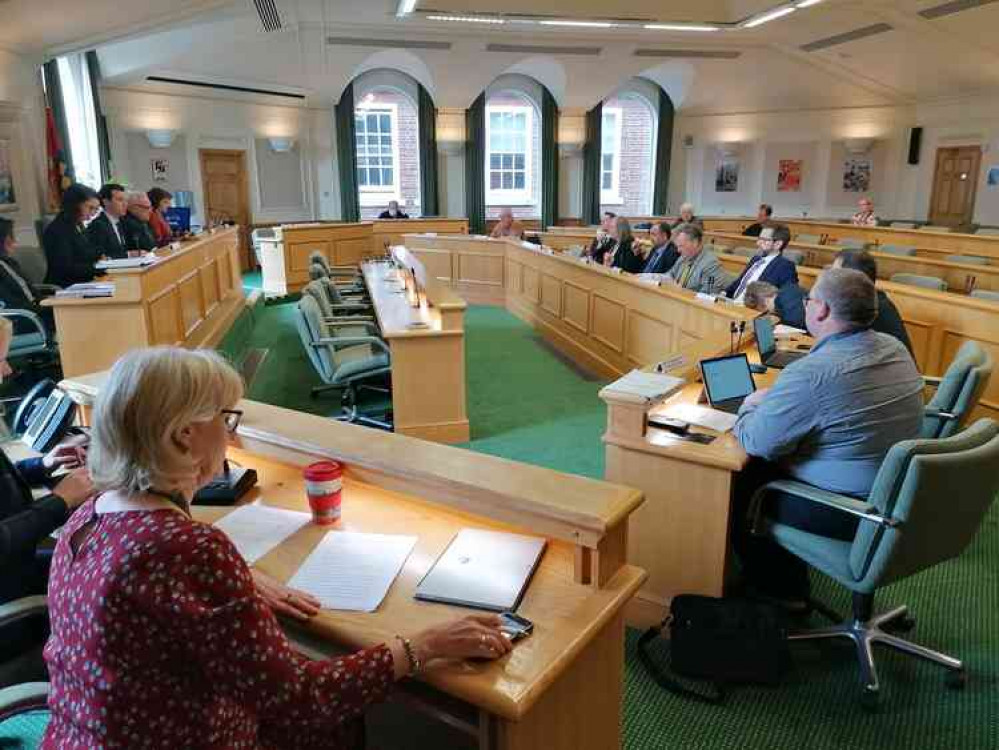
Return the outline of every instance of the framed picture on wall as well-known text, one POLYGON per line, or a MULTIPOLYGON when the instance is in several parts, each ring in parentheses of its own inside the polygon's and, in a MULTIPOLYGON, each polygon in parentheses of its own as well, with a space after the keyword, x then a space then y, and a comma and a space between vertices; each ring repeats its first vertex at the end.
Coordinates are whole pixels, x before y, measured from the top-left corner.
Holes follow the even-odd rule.
POLYGON ((801 188, 802 170, 803 164, 802 160, 782 159, 779 162, 779 166, 777 178, 777 192, 799 192, 801 188))
POLYGON ((10 139, 0 139, 0 212, 9 212, 18 210, 11 157, 12 151, 10 139))
POLYGON ((844 163, 842 187, 844 192, 861 193, 865 193, 870 190, 872 165, 870 159, 866 158, 847 158, 844 163))
POLYGON ((151 160, 151 169, 153 182, 167 182, 169 178, 169 160, 165 158, 155 158, 151 160))
POLYGON ((720 193, 737 192, 740 165, 738 160, 726 158, 721 160, 716 166, 715 187, 715 191, 720 193))
POLYGON ((987 186, 991 189, 999 188, 999 165, 995 166, 991 166, 988 170, 987 175, 987 186))

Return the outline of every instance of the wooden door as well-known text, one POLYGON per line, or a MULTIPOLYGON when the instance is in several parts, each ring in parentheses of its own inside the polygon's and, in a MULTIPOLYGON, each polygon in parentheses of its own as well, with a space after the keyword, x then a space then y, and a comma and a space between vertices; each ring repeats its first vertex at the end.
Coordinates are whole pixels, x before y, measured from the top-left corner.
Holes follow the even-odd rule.
POLYGON ((930 223, 936 225, 959 226, 972 223, 981 158, 981 148, 977 146, 961 147, 941 148, 937 150, 935 173, 929 213, 930 223))
POLYGON ((205 207, 205 223, 214 218, 231 219, 239 225, 239 254, 241 269, 245 271, 255 266, 255 260, 250 257, 248 237, 250 220, 245 158, 245 151, 203 149, 199 151, 205 207))

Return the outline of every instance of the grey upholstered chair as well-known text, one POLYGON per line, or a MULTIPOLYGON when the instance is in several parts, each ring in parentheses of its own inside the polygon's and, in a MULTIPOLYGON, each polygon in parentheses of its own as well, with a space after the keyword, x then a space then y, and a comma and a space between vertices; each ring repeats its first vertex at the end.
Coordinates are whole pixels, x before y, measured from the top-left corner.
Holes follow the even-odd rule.
POLYGON ((755 520, 756 532, 764 534, 791 553, 853 591, 852 617, 840 624, 815 630, 791 633, 791 641, 846 637, 854 642, 861 672, 863 705, 874 709, 879 703, 880 685, 873 658, 872 646, 877 643, 937 664, 949 670, 948 685, 962 688, 966 679, 963 662, 886 632, 904 630, 914 623, 903 605, 881 615, 874 615, 874 598, 878 589, 960 555, 973 540, 999 488, 999 422, 983 419, 957 435, 942 440, 906 440, 890 448, 866 501, 827 492, 796 481, 768 482, 752 499, 760 510, 771 493, 781 493, 853 516, 860 521, 853 542, 832 539, 769 520, 760 512, 755 520))
POLYGON ((359 385, 359 381, 387 375, 391 372, 390 349, 382 339, 369 333, 360 334, 358 324, 328 326, 323 319, 319 305, 311 295, 303 295, 297 306, 297 328, 308 358, 324 384, 310 390, 313 397, 327 390, 340 390, 344 411, 337 419, 391 430, 390 421, 360 415, 356 405, 357 389, 362 388, 388 393, 389 389, 368 385, 359 385))
POLYGON ((844 249, 858 250, 862 250, 866 249, 869 243, 865 240, 861 239, 844 237, 839 239, 836 243, 837 246, 844 249))
POLYGON ((874 251, 888 254, 903 256, 916 256, 916 248, 911 246, 886 244, 874 248, 874 251))
POLYGON ((782 254, 786 259, 791 261, 796 266, 801 266, 805 260, 805 253, 800 250, 796 250, 788 248, 784 250, 782 254))
POLYGON ((991 301, 999 302, 999 291, 989 290, 973 290, 969 296, 980 299, 991 301))
POLYGON ((976 406, 992 374, 994 360, 976 341, 968 340, 962 344, 942 377, 924 376, 925 386, 935 388, 933 398, 926 404, 920 438, 940 438, 952 436, 966 420, 976 406))
POLYGON ((895 273, 890 278, 891 282, 921 287, 938 291, 947 291, 947 282, 938 277, 906 273, 895 273))
POLYGON ((361 299, 343 295, 327 277, 311 281, 303 287, 302 294, 312 296, 318 302, 323 317, 329 321, 349 319, 356 320, 373 321, 371 305, 361 299))
POLYGON ((952 254, 945 256, 944 260, 948 262, 959 263, 974 265, 989 265, 989 259, 984 257, 960 254, 952 254))
POLYGON ((754 247, 738 246, 727 251, 731 254, 749 258, 755 257, 759 251, 754 247))
POLYGON ((821 244, 822 237, 821 235, 813 234, 799 233, 794 239, 795 242, 814 244, 821 244))
MULTIPOLYGON (((33 741, 44 732, 50 717, 47 707, 49 683, 44 681, 47 677, 41 655, 42 640, 38 641, 37 647, 30 651, 16 655, 0 664, 0 747, 26 748, 34 746, 33 741)), ((47 603, 44 596, 29 596, 0 605, 0 638, 3 629, 12 627, 23 620, 47 615, 47 603)))
POLYGON ((904 229, 914 229, 918 226, 915 222, 901 221, 889 221, 889 226, 893 228, 904 229))

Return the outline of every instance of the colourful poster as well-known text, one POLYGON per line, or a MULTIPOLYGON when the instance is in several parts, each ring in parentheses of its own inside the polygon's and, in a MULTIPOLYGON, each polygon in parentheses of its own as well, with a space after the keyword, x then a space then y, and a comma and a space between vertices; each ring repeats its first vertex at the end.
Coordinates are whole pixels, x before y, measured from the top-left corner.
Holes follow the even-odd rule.
POLYGON ((797 192, 801 190, 802 167, 802 160, 783 159, 779 161, 779 167, 777 181, 777 192, 797 192))

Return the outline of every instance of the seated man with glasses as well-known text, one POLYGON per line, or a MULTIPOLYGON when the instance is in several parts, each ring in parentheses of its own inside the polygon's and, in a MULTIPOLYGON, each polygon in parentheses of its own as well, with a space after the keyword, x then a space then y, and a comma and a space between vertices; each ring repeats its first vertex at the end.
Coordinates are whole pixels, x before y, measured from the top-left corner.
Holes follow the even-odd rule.
MULTIPOLYGON (((751 459, 736 482, 735 496, 743 517, 754 490, 764 483, 779 478, 791 478, 823 489, 860 498, 867 496, 887 451, 897 442, 918 436, 923 413, 923 381, 904 345, 895 338, 871 329, 879 308, 875 287, 864 273, 846 269, 824 270, 805 301, 806 326, 816 343, 808 355, 784 368, 772 387, 751 393, 742 406, 732 432, 751 459)), ((735 542, 749 586, 770 596, 801 601, 809 596, 806 564, 768 540, 752 537, 744 521, 735 542)), ((852 541, 857 519, 788 497, 765 509, 767 514, 803 530, 852 541)))

